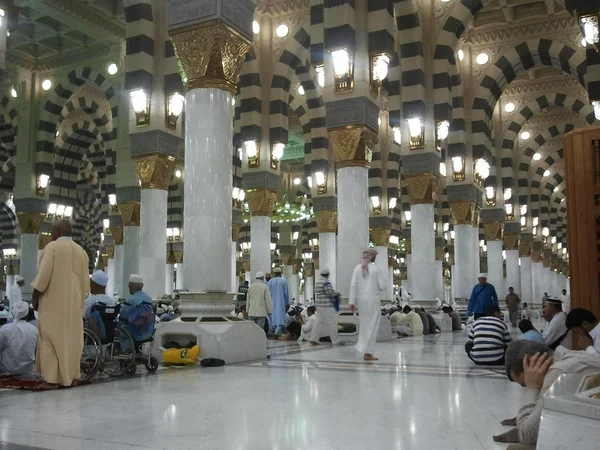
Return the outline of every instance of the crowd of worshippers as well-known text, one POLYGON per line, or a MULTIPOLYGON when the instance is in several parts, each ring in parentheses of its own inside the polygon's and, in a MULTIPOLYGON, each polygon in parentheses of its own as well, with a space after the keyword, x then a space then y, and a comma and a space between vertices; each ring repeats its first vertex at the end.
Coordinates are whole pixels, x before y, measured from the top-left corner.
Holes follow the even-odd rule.
POLYGON ((389 305, 386 309, 392 328, 396 333, 400 337, 419 336, 440 333, 443 331, 462 331, 463 329, 460 315, 449 305, 442 305, 441 310, 443 314, 439 326, 431 313, 427 312, 423 307, 417 305, 413 306, 406 305, 401 308, 395 305, 389 305))

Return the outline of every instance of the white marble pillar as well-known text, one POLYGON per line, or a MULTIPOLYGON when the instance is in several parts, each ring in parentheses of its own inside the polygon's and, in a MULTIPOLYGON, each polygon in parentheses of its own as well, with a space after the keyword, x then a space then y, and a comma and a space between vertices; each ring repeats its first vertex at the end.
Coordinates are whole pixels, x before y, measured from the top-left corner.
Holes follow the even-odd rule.
POLYGON ((346 167, 338 169, 338 229, 337 252, 337 282, 336 289, 345 298, 349 298, 350 285, 352 273, 356 265, 360 263, 363 251, 369 246, 369 226, 368 169, 363 167, 346 167))
POLYGON ((473 241, 473 226, 466 224, 458 224, 454 226, 455 239, 454 237, 455 265, 456 269, 453 276, 454 284, 454 296, 460 298, 470 298, 471 292, 476 280, 475 263, 474 259, 477 248, 477 241, 473 241), (454 281, 454 275, 456 278, 454 281))
MULTIPOLYGON (((375 249, 378 253, 375 262, 375 264, 379 269, 382 275, 383 282, 384 286, 388 286, 389 282, 388 257, 388 246, 376 246, 375 249)), ((388 288, 381 295, 381 301, 391 301, 392 299, 388 288)))
POLYGON ((287 265, 285 265, 283 269, 283 276, 286 280, 288 282, 288 286, 292 281, 293 269, 293 265, 289 264, 287 265))
POLYGON ((512 286, 519 295, 523 294, 522 293, 519 260, 519 250, 507 250, 506 253, 507 257, 506 261, 507 269, 506 290, 507 288, 512 286))
POLYGON ((163 189, 152 189, 142 188, 141 193, 140 226, 140 273, 144 280, 144 292, 154 299, 159 298, 164 294, 164 278, 166 262, 166 248, 167 238, 166 234, 167 222, 167 203, 168 191, 163 189))
POLYGON ((531 257, 521 257, 520 275, 521 279, 521 290, 520 295, 522 302, 526 302, 532 306, 534 297, 533 296, 532 271, 532 262, 531 257))
POLYGON ((388 267, 388 291, 390 299, 395 302, 395 292, 394 288, 393 271, 393 267, 388 267))
POLYGON ((456 283, 457 271, 455 263, 454 265, 451 265, 451 278, 450 299, 450 303, 451 305, 458 296, 457 293, 456 283))
POLYGON ((503 243, 500 241, 494 240, 496 241, 488 241, 487 244, 488 282, 494 286, 499 296, 502 296, 503 290, 503 264, 502 249, 503 243))
POLYGON ((542 283, 542 274, 543 264, 540 262, 532 262, 532 275, 533 297, 533 305, 541 306, 542 302, 542 298, 544 293, 542 283))
POLYGON ((253 282, 251 275, 252 274, 248 271, 249 272, 245 272, 244 277, 245 281, 248 281, 251 285, 253 282))
POLYGON ((8 300, 12 300, 10 294, 11 287, 13 286, 15 282, 14 280, 15 276, 13 275, 6 275, 6 278, 5 295, 10 299, 8 300))
POLYGON ((173 264, 166 264, 165 269, 165 293, 169 295, 172 295, 173 291, 173 287, 174 269, 173 264))
POLYGON ((180 263, 176 264, 176 289, 179 290, 183 290, 185 285, 185 278, 184 267, 185 267, 183 263, 180 263))
MULTIPOLYGON (((476 278, 472 280, 472 284, 471 289, 477 282, 477 276, 481 271, 480 257, 479 236, 479 227, 475 225, 472 229, 472 249, 471 249, 473 257, 473 266, 471 270, 475 277, 476 278)), ((470 291, 469 294, 467 298, 470 298, 470 291)))
POLYGON ((237 274, 237 259, 238 251, 237 242, 232 242, 231 245, 231 288, 230 292, 237 293, 239 286, 238 287, 239 281, 237 274))
POLYGON ((107 268, 108 282, 106 286, 106 290, 105 291, 108 296, 113 297, 115 289, 115 262, 114 258, 108 258, 107 268))
POLYGON ((412 257, 412 253, 406 255, 407 278, 405 282, 405 286, 407 290, 407 292, 411 294, 411 298, 412 296, 412 290, 413 286, 412 279, 413 274, 412 257))
POLYGON ((271 251, 270 247, 271 239, 271 219, 267 216, 251 216, 251 238, 250 261, 250 269, 253 280, 257 272, 262 272, 267 273, 271 272, 271 251))
MULTIPOLYGON (((337 264, 336 239, 336 234, 331 232, 324 233, 319 233, 319 262, 320 268, 327 268, 330 272, 329 281, 336 290, 337 288, 336 280, 337 282, 336 271, 337 264)), ((315 273, 315 277, 319 277, 319 273, 315 273)))
POLYGON ((124 243, 123 248, 124 252, 123 259, 122 297, 126 297, 130 296, 128 287, 129 283, 129 276, 132 274, 139 274, 140 241, 140 228, 137 226, 124 226, 123 233, 123 241, 124 243))
POLYGON ((233 129, 231 101, 233 95, 225 90, 210 88, 191 89, 186 94, 185 150, 184 215, 184 248, 185 262, 183 269, 186 289, 191 292, 228 292, 231 288, 231 262, 232 216, 231 200, 232 196, 232 147, 233 129))
POLYGON ((542 267, 541 276, 542 290, 542 294, 543 296, 545 292, 546 293, 551 297, 555 295, 552 291, 550 276, 550 269, 547 267, 542 267))
POLYGON ((300 301, 300 291, 299 293, 300 285, 300 279, 298 274, 294 273, 291 277, 288 285, 289 291, 289 299, 291 305, 300 301))
POLYGON ((436 288, 436 296, 442 303, 444 300, 444 290, 443 267, 443 260, 435 260, 435 270, 434 272, 436 288))
POLYGON ((413 291, 412 298, 414 301, 423 300, 434 300, 437 295, 437 282, 432 282, 432 274, 437 274, 435 260, 435 236, 433 227, 434 219, 434 204, 413 204, 411 207, 411 231, 412 263, 413 275, 411 281, 413 291))
POLYGON ((26 301, 31 301, 33 290, 31 283, 34 279, 37 273, 38 263, 39 234, 22 234, 21 237, 20 264, 20 275, 24 278, 25 283, 21 290, 22 290, 22 299, 26 301))
POLYGON ((306 277, 305 280, 305 287, 304 294, 305 300, 304 304, 308 304, 314 297, 314 277, 306 277))
POLYGON ((124 251, 124 245, 115 245, 114 272, 114 290, 120 298, 124 298, 127 293, 123 291, 123 273, 124 251))

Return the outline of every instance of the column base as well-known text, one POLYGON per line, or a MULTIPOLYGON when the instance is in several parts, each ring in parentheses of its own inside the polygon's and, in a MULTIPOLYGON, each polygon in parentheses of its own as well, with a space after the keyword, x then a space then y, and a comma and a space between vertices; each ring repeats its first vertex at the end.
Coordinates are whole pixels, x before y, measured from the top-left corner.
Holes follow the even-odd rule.
POLYGON ((434 311, 438 309, 436 308, 441 305, 442 299, 418 299, 412 298, 409 302, 411 306, 419 306, 425 308, 426 310, 430 310, 434 311))
POLYGON ((179 309, 183 315, 181 317, 184 322, 187 318, 204 317, 229 317, 231 312, 234 308, 233 304, 235 293, 213 292, 204 292, 200 293, 188 292, 179 292, 179 309))

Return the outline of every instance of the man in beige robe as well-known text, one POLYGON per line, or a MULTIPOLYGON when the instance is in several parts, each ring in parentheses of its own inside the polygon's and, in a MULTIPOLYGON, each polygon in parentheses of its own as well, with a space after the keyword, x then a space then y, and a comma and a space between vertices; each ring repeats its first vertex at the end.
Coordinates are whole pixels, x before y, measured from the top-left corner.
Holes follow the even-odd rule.
POLYGON ((59 386, 70 386, 75 384, 79 374, 80 360, 83 347, 83 323, 82 319, 84 300, 89 292, 90 288, 88 263, 89 259, 85 251, 72 240, 71 224, 66 219, 54 223, 52 229, 52 242, 45 247, 36 278, 32 283, 33 289, 33 303, 38 312, 39 326, 39 337, 36 362, 38 372, 40 372, 45 382, 41 389, 55 389, 59 386))

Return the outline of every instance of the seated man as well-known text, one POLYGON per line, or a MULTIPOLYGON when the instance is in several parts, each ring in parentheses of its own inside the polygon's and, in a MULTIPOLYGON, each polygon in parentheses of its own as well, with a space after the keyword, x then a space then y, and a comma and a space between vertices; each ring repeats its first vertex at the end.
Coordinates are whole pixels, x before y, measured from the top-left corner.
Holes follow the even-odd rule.
POLYGON ((444 306, 442 309, 443 313, 448 315, 451 318, 452 322, 452 331, 462 331, 461 319, 459 314, 453 310, 454 309, 450 306, 444 306))
POLYGON ((500 442, 518 442, 525 445, 535 445, 537 442, 543 406, 543 398, 545 393, 562 374, 575 374, 590 375, 600 373, 600 358, 581 351, 564 351, 561 356, 558 352, 553 352, 549 347, 531 341, 517 340, 509 344, 506 354, 506 373, 509 380, 518 383, 529 390, 524 397, 524 404, 520 409, 516 418, 501 422, 506 425, 516 425, 516 429, 499 436, 494 436, 494 440, 500 442))
POLYGON ((440 333, 441 331, 435 320, 431 314, 426 312, 423 307, 422 310, 425 314, 429 325, 429 330, 430 334, 440 333))
POLYGON ((85 299, 83 313, 83 317, 87 324, 88 328, 94 332, 98 336, 102 338, 104 333, 102 332, 103 325, 100 324, 101 318, 97 313, 93 314, 92 311, 94 305, 100 303, 110 307, 116 305, 114 298, 106 295, 106 288, 108 281, 108 275, 103 271, 98 270, 93 273, 90 278, 90 295, 85 299))
POLYGON ((142 291, 144 285, 142 276, 136 274, 131 274, 129 280, 129 291, 131 296, 124 302, 120 306, 119 320, 127 325, 127 329, 135 341, 142 341, 148 339, 154 329, 155 317, 152 307, 152 300, 147 294, 142 291), (134 311, 139 314, 131 316, 134 311))
POLYGON ((518 324, 519 329, 523 333, 520 339, 525 340, 536 342, 540 344, 545 345, 545 341, 543 337, 534 327, 531 321, 527 319, 522 319, 518 324))
MULTIPOLYGON (((423 323, 420 316, 407 305, 403 309, 403 316, 396 316, 393 323, 391 324, 396 326, 396 331, 399 336, 419 336, 423 335, 423 323)), ((393 316, 398 313, 394 313, 393 316)), ((389 321, 392 321, 391 317, 389 321)))
POLYGON ((427 318, 426 314, 422 308, 420 307, 415 307, 414 311, 419 315, 422 322, 423 328, 423 334, 426 335, 430 334, 435 332, 435 330, 430 330, 429 322, 427 318))
POLYGON ((316 315, 316 306, 309 306, 306 311, 307 313, 308 319, 305 324, 301 328, 301 334, 299 338, 298 337, 298 342, 302 342, 304 340, 309 340, 312 345, 319 345, 318 338, 315 336, 313 336, 315 328, 315 324, 317 320, 316 315))
POLYGON ((581 349, 600 357, 600 322, 592 312, 581 308, 575 308, 568 313, 565 324, 568 330, 579 337, 579 342, 584 344, 581 349))
POLYGON ((29 305, 25 302, 21 301, 13 304, 12 311, 14 322, 4 325, 0 330, 0 373, 15 375, 23 375, 35 373, 35 362, 38 337, 38 329, 33 325, 29 323, 25 320, 29 312, 29 305))
POLYGON ((488 308, 487 316, 478 318, 474 323, 469 333, 465 346, 465 350, 470 359, 477 365, 502 365, 506 362, 504 356, 506 347, 511 340, 510 333, 507 326, 501 319, 502 315, 498 305, 493 305, 488 308))

